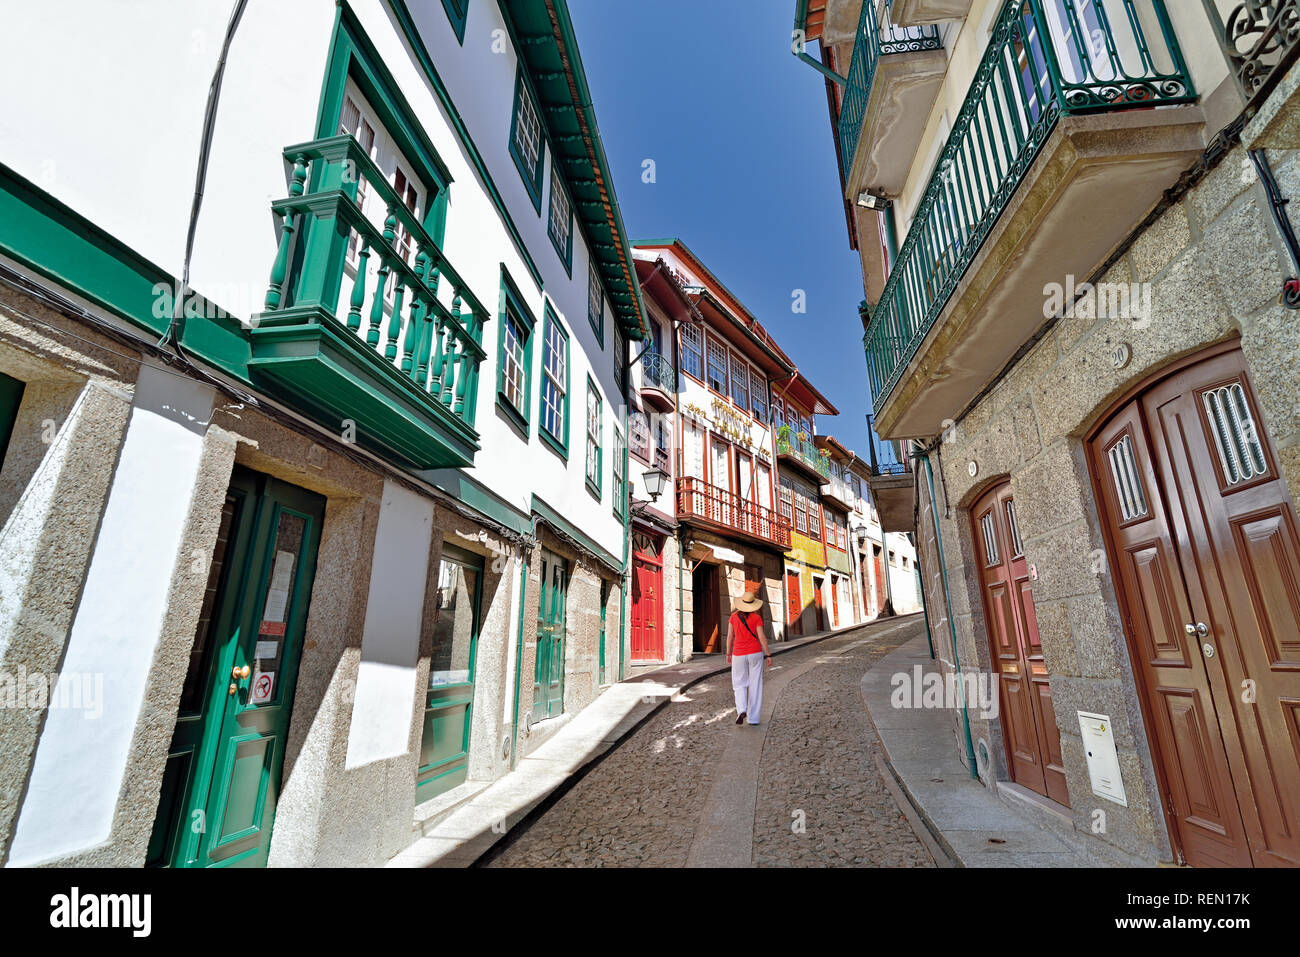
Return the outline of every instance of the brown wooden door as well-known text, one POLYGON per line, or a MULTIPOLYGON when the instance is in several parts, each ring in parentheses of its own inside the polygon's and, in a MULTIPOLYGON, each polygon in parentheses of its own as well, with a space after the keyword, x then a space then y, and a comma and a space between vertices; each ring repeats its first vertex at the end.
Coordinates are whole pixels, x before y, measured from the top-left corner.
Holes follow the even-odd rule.
POLYGON ((824 602, 823 589, 823 580, 815 577, 812 580, 812 587, 814 600, 815 622, 817 630, 822 631, 827 630, 824 602))
POLYGON ((718 566, 701 562, 693 572, 693 587, 694 651, 706 653, 718 653, 722 648, 719 626, 719 600, 720 584, 718 570, 718 566))
POLYGON ((1199 866, 1300 865, 1300 529, 1254 399, 1241 351, 1230 347, 1167 377, 1130 402, 1106 423, 1090 443, 1094 476, 1101 489, 1131 650, 1142 680, 1145 713, 1153 732, 1168 809, 1184 859, 1199 866))
POLYGON ((1028 567, 1015 516, 1015 507, 1009 483, 1003 483, 986 492, 972 510, 991 657, 998 678, 1000 711, 1008 761, 1015 782, 1068 807, 1069 802, 1059 736, 1048 677, 1037 626, 1028 567))

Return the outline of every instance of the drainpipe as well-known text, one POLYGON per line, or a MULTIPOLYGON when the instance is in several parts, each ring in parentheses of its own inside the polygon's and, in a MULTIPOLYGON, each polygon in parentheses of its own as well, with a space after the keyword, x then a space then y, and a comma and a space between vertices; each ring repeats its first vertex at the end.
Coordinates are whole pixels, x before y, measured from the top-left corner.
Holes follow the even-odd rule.
MULTIPOLYGON (((519 618, 515 662, 514 711, 512 727, 512 743, 510 759, 510 771, 515 769, 520 741, 519 730, 520 696, 522 664, 522 652, 524 640, 526 589, 528 578, 528 566, 527 551, 522 551, 519 564, 520 574, 519 599, 519 618)), ((535 515, 533 519, 532 537, 536 538, 537 532, 535 515)))
MULTIPOLYGON (((961 698, 961 704, 965 746, 971 779, 978 779, 978 769, 973 744, 963 682, 949 588, 949 582, 943 548, 941 529, 935 505, 935 493, 932 468, 929 453, 922 455, 926 465, 928 487, 931 505, 931 511, 936 539, 936 548, 941 574, 946 610, 952 641, 953 660, 957 675, 958 692, 961 698)), ((886 556, 886 569, 889 564, 886 556)))
POLYGON ((828 79, 842 87, 847 85, 847 79, 835 72, 802 49, 792 48, 795 57, 811 66, 828 79))
POLYGON ((918 573, 918 594, 925 619, 927 635, 927 642, 931 660, 936 659, 930 620, 928 613, 928 605, 923 576, 919 572, 921 550, 919 542, 919 498, 920 494, 919 481, 919 473, 915 465, 915 456, 913 456, 914 494, 914 528, 918 530, 915 551, 918 573))
POLYGON ((628 612, 627 603, 630 568, 630 546, 631 504, 630 447, 628 425, 627 406, 625 401, 623 417, 624 448, 623 471, 625 483, 626 503, 623 518, 623 537, 622 574, 620 578, 619 651, 620 658, 618 672, 620 682, 625 676, 627 628, 628 612))
POLYGON ((898 251, 894 203, 890 203, 884 208, 887 259, 886 270, 886 280, 892 271, 898 257, 898 251))

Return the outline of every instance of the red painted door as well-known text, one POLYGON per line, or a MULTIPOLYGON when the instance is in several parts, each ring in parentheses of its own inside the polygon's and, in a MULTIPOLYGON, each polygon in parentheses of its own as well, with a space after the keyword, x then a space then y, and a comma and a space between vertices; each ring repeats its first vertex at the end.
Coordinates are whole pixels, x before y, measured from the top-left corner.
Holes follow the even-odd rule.
POLYGON ((1015 782, 1064 805, 1069 803, 1059 736, 1047 673, 1038 631, 1027 564, 1018 529, 1010 485, 1004 482, 983 495, 972 510, 990 649, 998 677, 1001 720, 1009 765, 1015 782))
POLYGON ((800 580, 798 572, 786 572, 786 598, 787 602, 786 619, 787 626, 789 633, 797 635, 802 634, 801 621, 802 603, 800 591, 800 580))
POLYGON ((662 611, 662 566, 637 554, 634 558, 631 618, 631 660, 636 661, 663 661, 662 611))
POLYGON ((873 546, 873 560, 875 575, 875 607, 878 614, 885 607, 885 582, 884 577, 885 573, 882 550, 880 546, 873 546))
POLYGON ((1293 503, 1278 472, 1276 454, 1259 414, 1240 350, 1222 349, 1158 382, 1111 418, 1090 442, 1094 480, 1100 490, 1121 592, 1125 625, 1176 839, 1188 864, 1209 866, 1300 866, 1300 552, 1300 532, 1293 503))
POLYGON ((839 627, 839 614, 838 591, 838 586, 836 581, 832 578, 831 591, 832 603, 833 625, 839 627))
POLYGON ((823 590, 823 580, 815 578, 813 580, 813 589, 815 612, 815 623, 818 630, 821 631, 827 630, 826 623, 823 590))

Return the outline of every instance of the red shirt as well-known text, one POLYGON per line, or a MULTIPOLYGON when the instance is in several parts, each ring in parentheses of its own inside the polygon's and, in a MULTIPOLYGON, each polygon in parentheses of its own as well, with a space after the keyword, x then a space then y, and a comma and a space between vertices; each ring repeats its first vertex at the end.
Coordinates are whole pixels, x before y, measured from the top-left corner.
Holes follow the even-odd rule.
POLYGON ((733 631, 734 639, 732 655, 746 655, 762 652, 762 647, 757 638, 758 632, 762 625, 761 615, 757 612, 751 612, 745 615, 738 611, 732 614, 730 623, 733 631))

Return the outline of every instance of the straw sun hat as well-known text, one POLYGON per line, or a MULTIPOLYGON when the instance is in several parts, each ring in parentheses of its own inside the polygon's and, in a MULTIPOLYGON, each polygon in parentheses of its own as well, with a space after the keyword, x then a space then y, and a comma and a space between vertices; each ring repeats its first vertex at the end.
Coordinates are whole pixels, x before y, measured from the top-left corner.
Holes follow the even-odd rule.
POLYGON ((763 600, 757 596, 762 586, 761 582, 746 581, 743 595, 735 600, 735 607, 739 610, 745 612, 757 612, 763 605, 763 600))

